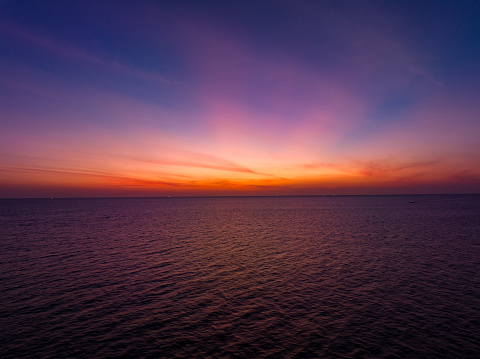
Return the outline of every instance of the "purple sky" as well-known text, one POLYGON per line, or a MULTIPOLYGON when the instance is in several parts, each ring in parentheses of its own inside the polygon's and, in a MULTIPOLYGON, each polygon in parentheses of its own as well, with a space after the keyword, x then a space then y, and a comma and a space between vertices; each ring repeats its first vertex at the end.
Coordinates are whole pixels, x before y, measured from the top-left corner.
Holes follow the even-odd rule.
POLYGON ((480 193, 480 1, 49 1, 4 1, 0 2, 0 197, 219 195, 445 193, 480 193))

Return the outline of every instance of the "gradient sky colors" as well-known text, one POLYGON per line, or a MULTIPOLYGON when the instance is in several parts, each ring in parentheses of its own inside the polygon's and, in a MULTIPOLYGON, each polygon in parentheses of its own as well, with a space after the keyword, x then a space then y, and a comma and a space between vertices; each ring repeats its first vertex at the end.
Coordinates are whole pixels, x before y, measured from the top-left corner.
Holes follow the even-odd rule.
POLYGON ((219 195, 276 195, 436 193, 480 193, 480 1, 79 1, 4 1, 0 2, 0 197, 154 196, 219 195))

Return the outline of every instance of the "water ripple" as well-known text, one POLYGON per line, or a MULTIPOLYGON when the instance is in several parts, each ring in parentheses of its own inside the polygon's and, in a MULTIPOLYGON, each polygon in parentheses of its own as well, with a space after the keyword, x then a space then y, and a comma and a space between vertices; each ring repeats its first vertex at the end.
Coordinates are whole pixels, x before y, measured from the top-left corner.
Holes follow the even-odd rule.
POLYGON ((476 358, 480 347, 480 280, 477 274, 480 263, 480 198, 476 196, 426 196, 413 207, 406 196, 371 197, 237 198, 25 200, 0 201, 0 222, 2 250, 0 254, 0 337, 2 358, 55 357, 236 358, 476 358))

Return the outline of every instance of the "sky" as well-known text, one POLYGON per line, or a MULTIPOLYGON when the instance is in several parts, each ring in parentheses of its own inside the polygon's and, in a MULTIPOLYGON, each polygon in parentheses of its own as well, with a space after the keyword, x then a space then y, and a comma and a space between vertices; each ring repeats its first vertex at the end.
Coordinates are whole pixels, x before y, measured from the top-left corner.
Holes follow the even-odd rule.
POLYGON ((379 194, 444 193, 480 193, 480 1, 367 1, 295 1, 291 0, 225 1, 151 1, 34 1, 0 0, 0 197, 62 197, 379 194))

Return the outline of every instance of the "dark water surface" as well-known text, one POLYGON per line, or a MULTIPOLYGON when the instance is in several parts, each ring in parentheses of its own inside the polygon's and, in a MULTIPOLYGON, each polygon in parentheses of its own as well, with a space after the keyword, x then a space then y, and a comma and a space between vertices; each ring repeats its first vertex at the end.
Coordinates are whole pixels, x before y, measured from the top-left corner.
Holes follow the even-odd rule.
POLYGON ((209 198, 0 200, 0 358, 128 357, 168 358, 479 358, 480 351, 480 196, 422 196, 209 198))

